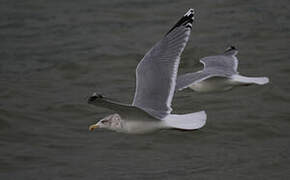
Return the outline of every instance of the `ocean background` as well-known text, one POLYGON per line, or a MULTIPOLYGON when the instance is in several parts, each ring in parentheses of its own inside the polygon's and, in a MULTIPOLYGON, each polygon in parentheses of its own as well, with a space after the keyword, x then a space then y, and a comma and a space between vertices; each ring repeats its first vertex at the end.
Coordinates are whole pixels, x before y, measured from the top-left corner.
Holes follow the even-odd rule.
POLYGON ((180 1, 168 0, 110 0, 1 0, 0 5, 0 180, 63 180, 152 179, 225 180, 290 179, 290 55, 290 2, 286 0, 216 0, 184 0, 180 1), (175 23, 190 7, 196 10, 195 20, 190 39, 182 56, 179 73, 193 72, 203 68, 198 59, 206 56, 220 54, 231 44, 239 48, 239 73, 250 76, 266 76, 270 78, 270 83, 264 86, 252 86, 236 88, 228 92, 205 94, 199 94, 187 89, 176 94, 173 101, 174 113, 186 113, 206 110, 208 117, 206 126, 199 130, 193 131, 164 130, 144 135, 128 135, 100 129, 93 132, 88 132, 88 126, 112 112, 86 104, 87 98, 96 91, 125 103, 131 103, 134 97, 135 83, 135 68, 144 55, 175 23))

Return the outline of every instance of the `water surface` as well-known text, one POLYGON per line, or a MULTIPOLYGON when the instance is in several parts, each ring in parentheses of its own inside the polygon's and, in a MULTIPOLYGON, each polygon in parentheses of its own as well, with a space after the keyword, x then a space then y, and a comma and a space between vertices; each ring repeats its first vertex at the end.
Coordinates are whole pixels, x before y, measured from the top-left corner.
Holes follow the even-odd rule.
POLYGON ((290 27, 290 6, 287 0, 246 1, 242 0, 232 1, 228 0, 212 1, 174 1, 168 0, 146 1, 125 0, 121 1, 87 0, 14 1, 2 0, 0 9, 0 179, 12 180, 19 179, 80 179, 84 180, 99 179, 290 179, 290 127, 289 96, 290 55, 289 51, 290 27), (186 90, 175 95, 173 106, 175 113, 185 113, 203 110, 207 110, 208 118, 206 126, 200 130, 190 132, 180 131, 161 131, 151 134, 134 136, 103 130, 88 132, 88 125, 109 114, 111 111, 90 106, 86 102, 88 96, 97 91, 123 102, 131 103, 135 87, 135 67, 143 56, 169 29, 181 15, 191 7, 196 8, 196 18, 190 40, 183 54, 179 70, 180 73, 191 72, 202 68, 198 60, 205 56, 219 54, 229 45, 235 45, 239 50, 239 71, 244 74, 255 76, 269 76, 271 82, 265 86, 253 86, 238 88, 225 93, 199 94, 186 90))

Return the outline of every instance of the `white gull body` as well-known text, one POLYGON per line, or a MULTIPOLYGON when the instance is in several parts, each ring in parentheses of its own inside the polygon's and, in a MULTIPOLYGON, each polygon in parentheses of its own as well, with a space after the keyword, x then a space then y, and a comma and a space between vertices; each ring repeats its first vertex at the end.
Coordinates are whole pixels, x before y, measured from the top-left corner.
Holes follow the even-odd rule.
POLYGON ((201 59, 200 62, 204 65, 204 69, 200 71, 193 73, 189 73, 182 75, 177 78, 176 90, 182 90, 186 88, 189 88, 195 91, 200 92, 206 92, 223 91, 231 89, 235 86, 241 86, 254 84, 261 85, 265 84, 269 82, 269 78, 265 77, 247 77, 239 74, 237 70, 238 66, 238 60, 235 55, 238 53, 237 49, 231 45, 222 55, 212 56, 206 57, 201 59))
POLYGON ((181 54, 183 51, 189 38, 193 20, 194 10, 190 9, 161 40, 150 49, 139 63, 136 69, 136 89, 134 99, 132 105, 122 104, 100 95, 95 94, 89 98, 88 103, 113 110, 116 114, 109 115, 95 124, 91 125, 89 129, 104 128, 126 133, 144 133, 159 129, 167 129, 174 128, 186 130, 191 130, 198 129, 204 126, 206 122, 206 113, 203 111, 192 113, 179 115, 177 114, 171 114, 172 109, 171 106, 172 99, 174 95, 176 83, 176 78, 181 54))

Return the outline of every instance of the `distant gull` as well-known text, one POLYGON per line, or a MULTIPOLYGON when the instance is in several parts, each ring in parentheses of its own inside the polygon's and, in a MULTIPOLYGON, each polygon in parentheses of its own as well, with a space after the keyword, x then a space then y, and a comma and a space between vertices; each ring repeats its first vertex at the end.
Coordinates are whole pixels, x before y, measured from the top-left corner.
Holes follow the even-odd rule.
POLYGON ((188 73, 177 77, 176 90, 182 90, 189 87, 191 89, 198 92, 208 92, 229 90, 235 86, 250 85, 252 84, 263 85, 269 82, 269 78, 265 77, 248 77, 240 75, 237 70, 238 66, 238 60, 236 57, 238 50, 234 46, 230 46, 222 55, 212 56, 206 57, 201 59, 200 61, 204 66, 203 70, 192 73, 188 73))
POLYGON ((192 113, 179 115, 177 114, 171 114, 172 109, 171 106, 172 99, 175 91, 176 79, 180 58, 180 56, 184 49, 189 38, 194 17, 194 9, 189 9, 189 10, 162 39, 150 49, 139 63, 136 69, 136 87, 135 96, 132 105, 119 103, 96 93, 89 98, 88 103, 93 105, 110 109, 116 112, 116 114, 109 115, 95 124, 91 125, 88 129, 92 130, 96 128, 104 128, 126 133, 143 133, 161 129, 169 129, 173 128, 185 130, 191 130, 198 129, 204 126, 206 122, 206 113, 203 111, 192 113))

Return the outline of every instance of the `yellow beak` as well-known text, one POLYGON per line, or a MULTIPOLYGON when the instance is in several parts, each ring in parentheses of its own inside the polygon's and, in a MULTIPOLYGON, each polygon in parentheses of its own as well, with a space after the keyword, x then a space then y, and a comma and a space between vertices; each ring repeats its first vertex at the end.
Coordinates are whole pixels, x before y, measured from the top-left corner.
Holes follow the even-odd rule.
POLYGON ((90 125, 89 128, 90 131, 93 131, 94 129, 100 127, 96 124, 92 124, 94 125, 90 125))

